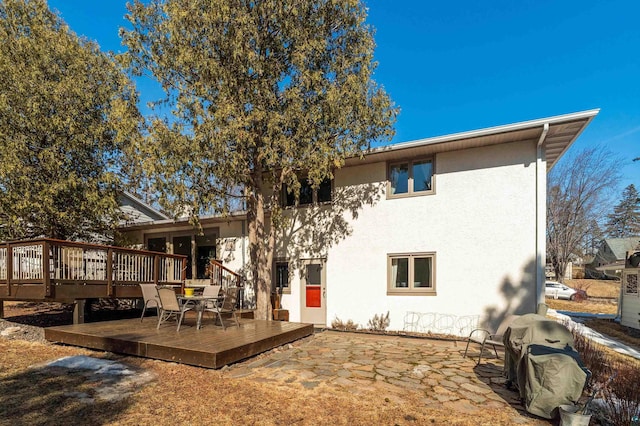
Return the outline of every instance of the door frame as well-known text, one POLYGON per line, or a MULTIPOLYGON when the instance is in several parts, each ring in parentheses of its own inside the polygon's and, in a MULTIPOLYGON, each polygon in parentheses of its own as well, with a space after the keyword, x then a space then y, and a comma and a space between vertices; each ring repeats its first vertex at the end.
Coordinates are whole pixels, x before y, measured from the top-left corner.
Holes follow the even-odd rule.
POLYGON ((304 323, 312 323, 319 326, 326 326, 326 267, 327 263, 326 258, 309 258, 307 259, 300 259, 300 295, 300 321, 304 323), (321 306, 318 308, 308 308, 306 305, 306 289, 307 285, 306 280, 306 266, 314 264, 318 264, 321 266, 320 281, 321 279, 320 290, 321 293, 320 298, 321 306))

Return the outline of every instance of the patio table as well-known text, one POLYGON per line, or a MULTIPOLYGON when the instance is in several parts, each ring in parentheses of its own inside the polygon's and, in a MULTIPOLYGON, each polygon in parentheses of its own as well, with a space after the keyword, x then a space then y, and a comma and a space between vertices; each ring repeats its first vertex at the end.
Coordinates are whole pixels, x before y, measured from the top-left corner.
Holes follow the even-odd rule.
POLYGON ((224 298, 224 296, 209 296, 195 295, 191 296, 181 295, 177 296, 181 303, 186 305, 192 302, 194 306, 197 313, 197 329, 201 329, 202 316, 207 302, 216 302, 224 298))

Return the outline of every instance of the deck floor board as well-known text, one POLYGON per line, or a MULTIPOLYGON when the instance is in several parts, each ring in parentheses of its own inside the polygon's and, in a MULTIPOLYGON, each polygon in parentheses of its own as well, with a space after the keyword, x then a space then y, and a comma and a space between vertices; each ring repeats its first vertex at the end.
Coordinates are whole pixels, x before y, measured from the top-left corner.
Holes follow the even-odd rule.
POLYGON ((195 318, 185 321, 178 333, 175 323, 171 321, 161 325, 160 329, 156 329, 157 323, 155 317, 146 317, 142 323, 139 318, 51 327, 45 329, 45 338, 50 341, 89 348, 213 368, 218 368, 313 334, 313 325, 288 322, 240 319, 240 327, 230 326, 224 330, 219 326, 215 326, 212 320, 204 321, 200 331, 195 326, 195 318))

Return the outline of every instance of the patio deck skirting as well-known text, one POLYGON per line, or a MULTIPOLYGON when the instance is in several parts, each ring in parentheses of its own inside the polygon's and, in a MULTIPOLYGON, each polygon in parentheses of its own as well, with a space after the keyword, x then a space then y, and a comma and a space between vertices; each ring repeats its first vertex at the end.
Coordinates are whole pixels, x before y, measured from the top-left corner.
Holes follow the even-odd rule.
POLYGON ((147 317, 142 323, 139 319, 131 319, 51 327, 45 329, 45 338, 49 341, 95 349, 210 368, 219 368, 313 334, 313 325, 288 322, 241 319, 240 327, 230 326, 226 330, 214 325, 211 320, 206 321, 199 331, 195 326, 195 318, 186 321, 178 333, 174 322, 164 323, 158 331, 156 317, 147 317))

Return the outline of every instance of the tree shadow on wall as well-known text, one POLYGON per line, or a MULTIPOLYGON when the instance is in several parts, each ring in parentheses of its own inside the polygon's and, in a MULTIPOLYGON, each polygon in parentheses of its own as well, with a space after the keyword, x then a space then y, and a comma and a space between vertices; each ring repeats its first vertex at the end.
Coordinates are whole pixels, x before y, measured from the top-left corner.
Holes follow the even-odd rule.
MULTIPOLYGON (((363 208, 367 206, 373 206, 380 201, 384 194, 385 183, 360 183, 356 185, 349 185, 334 189, 332 203, 313 205, 286 210, 285 215, 288 219, 277 235, 277 246, 285 250, 290 262, 294 267, 299 268, 301 259, 320 258, 326 258, 328 252, 331 247, 336 245, 353 233, 352 223, 357 220, 363 208)), ((280 254, 276 248, 275 258, 280 254)))
POLYGON ((485 308, 484 317, 481 322, 493 330, 496 330, 506 317, 513 314, 517 315, 521 315, 529 313, 535 313, 537 308, 536 279, 536 263, 535 258, 525 265, 521 281, 514 281, 509 276, 505 276, 500 287, 500 292, 502 297, 506 303, 502 304, 492 305, 485 308))

